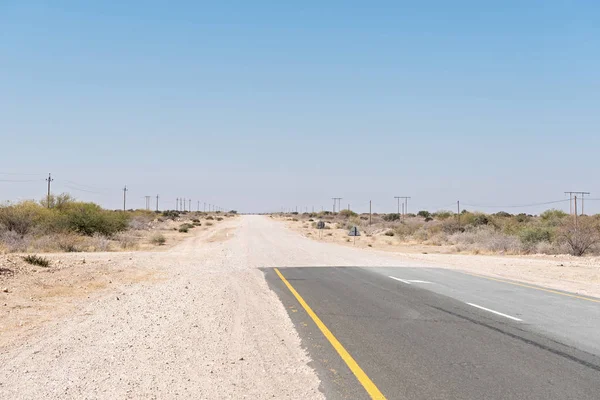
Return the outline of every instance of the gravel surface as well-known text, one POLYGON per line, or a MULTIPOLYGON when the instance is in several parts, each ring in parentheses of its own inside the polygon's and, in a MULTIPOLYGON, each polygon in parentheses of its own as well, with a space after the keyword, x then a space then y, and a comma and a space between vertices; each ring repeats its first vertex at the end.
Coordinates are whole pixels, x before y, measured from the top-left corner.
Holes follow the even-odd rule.
MULTIPOLYGON (((322 398, 317 377, 283 306, 268 286, 259 268, 289 266, 429 266, 426 260, 409 259, 389 253, 357 249, 310 240, 285 228, 284 224, 262 216, 243 216, 223 223, 218 230, 201 233, 164 252, 141 252, 128 254, 127 265, 151 272, 155 279, 129 283, 107 290, 103 295, 81 300, 73 312, 46 324, 21 342, 0 348, 0 398, 21 399, 48 398, 95 398, 110 399, 133 398, 163 399, 178 398, 208 399, 221 398, 288 398, 303 399, 322 398)), ((118 260, 114 254, 107 253, 93 256, 110 258, 118 260)))

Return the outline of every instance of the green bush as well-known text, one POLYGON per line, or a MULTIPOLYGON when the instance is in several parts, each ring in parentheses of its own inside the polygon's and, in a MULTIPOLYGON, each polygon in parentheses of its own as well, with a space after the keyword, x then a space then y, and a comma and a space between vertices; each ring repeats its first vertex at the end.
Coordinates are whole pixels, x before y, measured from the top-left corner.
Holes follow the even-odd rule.
POLYGON ((45 208, 33 201, 25 201, 17 204, 0 207, 0 226, 4 227, 5 230, 12 231, 20 235, 25 235, 31 232, 34 228, 38 227, 51 217, 52 211, 46 208, 45 208))
POLYGON ((400 214, 394 213, 390 213, 392 214, 386 214, 382 216, 383 220, 388 222, 395 221, 400 219, 400 214))
POLYGON ((482 226, 487 225, 490 223, 490 219, 487 215, 478 213, 479 214, 474 214, 473 217, 471 224, 474 226, 482 226))
POLYGON ((558 227, 562 225, 563 221, 568 215, 564 212, 560 210, 552 209, 543 212, 539 215, 544 225, 552 227, 558 227))
POLYGON ((455 214, 450 211, 442 210, 432 214, 434 218, 442 221, 447 219, 453 216, 455 214))
POLYGON ((56 216, 51 224, 53 225, 52 231, 66 230, 76 232, 84 235, 91 236, 97 233, 107 236, 111 236, 127 229, 130 218, 129 214, 124 212, 104 210, 99 206, 93 203, 74 202, 70 204, 56 216))
POLYGON ((339 215, 346 218, 358 216, 356 215, 358 214, 350 210, 346 209, 339 211, 339 215))
POLYGON ((172 210, 167 210, 162 213, 162 215, 163 217, 174 220, 174 219, 178 218, 180 214, 178 211, 172 210))
POLYGON ((528 222, 529 218, 529 216, 528 215, 524 213, 521 213, 517 215, 516 214, 515 219, 516 221, 521 223, 528 222))
POLYGON ((418 212, 417 215, 418 216, 422 217, 426 219, 431 217, 431 213, 430 212, 425 210, 422 210, 418 212))
POLYGON ((531 247, 536 244, 542 242, 551 242, 553 237, 553 233, 547 228, 541 227, 527 227, 520 231, 518 235, 522 243, 527 247, 531 247))
POLYGON ((47 208, 56 209, 60 210, 66 207, 67 205, 76 201, 76 199, 67 193, 63 193, 59 195, 55 195, 45 196, 40 202, 40 206, 47 208))

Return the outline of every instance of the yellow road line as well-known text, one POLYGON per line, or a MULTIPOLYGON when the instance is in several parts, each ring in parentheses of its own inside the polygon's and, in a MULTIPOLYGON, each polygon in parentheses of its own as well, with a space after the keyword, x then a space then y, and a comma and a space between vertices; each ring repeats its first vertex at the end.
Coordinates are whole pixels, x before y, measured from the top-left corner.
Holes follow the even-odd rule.
POLYGON ((337 352, 367 392, 372 399, 385 399, 385 397, 348 352, 310 307, 276 267, 274 269, 276 273, 302 306, 337 352))
POLYGON ((507 280, 496 278, 494 278, 478 274, 462 271, 465 274, 482 278, 501 282, 523 287, 530 288, 551 293, 560 295, 579 299, 597 303, 600 303, 600 299, 595 299, 581 296, 573 294, 566 293, 550 289, 543 288, 521 283, 514 282, 507 280))

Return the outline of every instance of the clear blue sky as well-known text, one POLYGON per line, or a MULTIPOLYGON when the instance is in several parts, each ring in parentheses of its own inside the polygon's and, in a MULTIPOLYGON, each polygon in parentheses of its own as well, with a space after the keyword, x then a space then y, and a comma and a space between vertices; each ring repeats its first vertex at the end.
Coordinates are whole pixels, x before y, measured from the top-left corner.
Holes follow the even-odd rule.
MULTIPOLYGON (((69 191, 79 198, 115 208, 121 206, 122 186, 128 184, 131 207, 144 207, 144 195, 161 195, 165 206, 173 207, 174 199, 181 196, 244 211, 270 211, 288 207, 331 208, 333 196, 343 197, 342 204, 364 212, 372 198, 377 212, 395 210, 394 195, 412 195, 411 210, 449 205, 459 199, 466 204, 514 205, 563 199, 565 190, 587 190, 600 199, 600 4, 596 1, 440 1, 400 2, 306 1, 302 2, 260 1, 30 1, 0 0, 0 201, 42 197, 44 193, 44 173, 53 172, 55 191, 69 191), (31 180, 35 182, 9 182, 5 180, 31 180)), ((589 203, 589 210, 600 212, 599 201, 589 203)))

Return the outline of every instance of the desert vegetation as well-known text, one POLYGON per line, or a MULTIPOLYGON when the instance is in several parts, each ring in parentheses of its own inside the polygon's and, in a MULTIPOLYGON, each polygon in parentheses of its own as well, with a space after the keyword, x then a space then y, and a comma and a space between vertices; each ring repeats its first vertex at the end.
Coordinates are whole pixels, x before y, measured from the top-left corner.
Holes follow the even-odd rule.
MULTIPOLYGON (((202 213, 167 211, 160 213, 144 210, 117 211, 104 209, 97 204, 78 201, 68 194, 63 194, 37 201, 30 200, 0 205, 0 253, 70 252, 136 250, 145 244, 153 246, 162 246, 168 242, 168 237, 159 231, 177 231, 185 234, 192 229, 202 225, 200 218, 215 220, 212 216, 202 213)), ((223 214, 224 218, 234 214, 223 214)), ((224 219, 218 216, 217 221, 224 219)))
POLYGON ((356 225, 363 234, 369 237, 381 236, 398 244, 417 244, 448 247, 455 252, 516 254, 570 254, 576 256, 591 254, 600 254, 600 215, 574 217, 560 210, 550 209, 538 215, 522 214, 511 214, 503 211, 491 214, 464 211, 459 215, 449 211, 430 212, 425 210, 403 217, 397 214, 373 214, 370 219, 368 214, 359 214, 346 210, 334 214, 330 212, 281 215, 290 221, 297 221, 305 225, 310 223, 310 228, 316 228, 318 220, 325 221, 325 229, 338 229, 347 230, 356 225))

